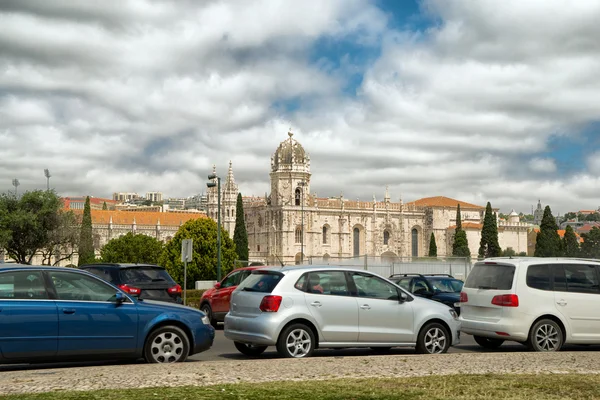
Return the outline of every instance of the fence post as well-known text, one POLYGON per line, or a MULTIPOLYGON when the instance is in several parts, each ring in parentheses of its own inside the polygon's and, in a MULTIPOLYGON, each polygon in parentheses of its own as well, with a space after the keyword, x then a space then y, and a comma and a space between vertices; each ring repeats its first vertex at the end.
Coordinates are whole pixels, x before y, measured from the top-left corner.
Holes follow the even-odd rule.
POLYGON ((368 262, 367 257, 368 257, 365 253, 364 260, 364 270, 368 270, 368 262))

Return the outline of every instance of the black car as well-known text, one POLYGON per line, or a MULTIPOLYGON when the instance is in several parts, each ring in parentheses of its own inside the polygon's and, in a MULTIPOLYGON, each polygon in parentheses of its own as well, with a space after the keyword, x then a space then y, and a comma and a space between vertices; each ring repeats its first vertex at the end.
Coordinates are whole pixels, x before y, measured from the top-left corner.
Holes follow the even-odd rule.
POLYGON ((103 263, 99 264, 89 264, 80 266, 79 268, 94 274, 111 283, 118 287, 129 295, 135 296, 139 299, 143 299, 177 303, 182 304, 181 294, 182 290, 181 286, 177 284, 163 267, 151 264, 132 264, 103 263))
POLYGON ((428 298, 445 304, 454 309, 460 314, 460 307, 456 305, 460 302, 460 295, 463 285, 462 281, 453 277, 452 275, 444 274, 429 274, 425 275, 419 274, 394 274, 389 277, 389 279, 408 291, 418 296, 428 298))

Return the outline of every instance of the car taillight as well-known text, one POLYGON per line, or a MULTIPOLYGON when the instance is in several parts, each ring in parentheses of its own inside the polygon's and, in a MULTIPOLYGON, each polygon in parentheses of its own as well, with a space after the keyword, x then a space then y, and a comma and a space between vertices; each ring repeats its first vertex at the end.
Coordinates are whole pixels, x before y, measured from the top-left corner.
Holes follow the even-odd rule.
POLYGON ((127 285, 128 284, 121 284, 123 285, 119 285, 119 288, 128 294, 134 295, 138 295, 141 294, 141 289, 127 285))
POLYGON ((282 300, 281 296, 268 295, 268 296, 263 297, 263 298, 259 307, 261 311, 266 312, 277 312, 280 306, 282 300))
POLYGON ((180 285, 178 284, 176 284, 176 285, 172 287, 167 289, 168 293, 171 294, 178 294, 182 292, 182 289, 180 285))
POLYGON ((460 292, 460 303, 467 303, 468 301, 468 297, 467 293, 463 292, 460 292))
POLYGON ((506 294, 504 295, 500 295, 494 296, 491 303, 495 305, 507 307, 518 307, 519 305, 519 300, 517 295, 513 294, 506 294))

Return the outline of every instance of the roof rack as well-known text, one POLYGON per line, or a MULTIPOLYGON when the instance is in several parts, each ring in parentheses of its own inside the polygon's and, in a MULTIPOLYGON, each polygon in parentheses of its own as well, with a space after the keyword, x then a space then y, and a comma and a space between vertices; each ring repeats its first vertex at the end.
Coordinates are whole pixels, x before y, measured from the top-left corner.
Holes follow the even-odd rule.
POLYGON ((450 274, 425 274, 425 276, 442 276, 446 277, 455 278, 450 274))
POLYGON ((402 277, 415 276, 424 277, 424 275, 417 273, 404 273, 400 274, 393 274, 389 276, 389 278, 398 277, 402 277))

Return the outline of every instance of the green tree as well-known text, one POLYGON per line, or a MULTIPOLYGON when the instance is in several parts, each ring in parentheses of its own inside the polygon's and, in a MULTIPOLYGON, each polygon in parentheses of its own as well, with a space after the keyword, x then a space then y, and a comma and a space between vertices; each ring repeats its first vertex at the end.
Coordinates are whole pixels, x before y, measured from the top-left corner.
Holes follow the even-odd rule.
POLYGON ((30 264, 34 256, 50 242, 50 233, 60 226, 60 212, 63 204, 54 191, 38 190, 24 193, 19 199, 13 194, 6 194, 0 195, 0 240, 8 255, 19 263, 24 264, 30 264))
POLYGON ((241 261, 248 261, 249 256, 248 239, 246 228, 244 215, 243 202, 241 193, 238 193, 237 199, 236 210, 236 219, 233 240, 234 241, 237 255, 237 259, 241 261))
MULTIPOLYGON (((217 264, 217 223, 209 218, 201 218, 188 221, 182 225, 172 239, 166 244, 160 260, 160 265, 164 266, 172 277, 183 287, 184 279, 183 273, 184 265, 181 259, 181 245, 182 239, 193 239, 193 254, 192 261, 187 264, 187 275, 188 289, 193 288, 195 280, 215 280, 217 264)), ((235 250, 235 244, 226 231, 221 227, 221 238, 222 268, 221 275, 223 276, 233 269, 237 254, 235 250)))
POLYGON ((437 257, 437 247, 434 233, 432 232, 430 237, 429 250, 428 256, 431 257, 437 257))
POLYGON ((42 265, 58 265, 61 261, 69 259, 74 255, 77 249, 79 241, 79 227, 75 214, 69 210, 59 210, 59 223, 57 227, 49 232, 49 239, 45 246, 40 249, 40 253, 42 256, 42 265))
POLYGON ((481 236, 480 245, 478 253, 479 258, 497 257, 501 255, 502 251, 498 241, 497 220, 496 215, 492 210, 491 203, 487 202, 486 208, 481 236))
POLYGON ((157 264, 162 256, 163 248, 163 243, 155 238, 142 234, 134 234, 130 232, 125 235, 111 240, 101 249, 101 258, 103 262, 118 263, 140 263, 157 264))
POLYGON ((578 257, 580 254, 580 247, 578 239, 571 225, 567 225, 563 239, 563 245, 562 247, 564 251, 564 255, 568 257, 578 257))
POLYGON ((566 221, 574 219, 578 217, 577 213, 573 212, 567 212, 566 215, 565 213, 561 219, 561 223, 566 221))
POLYGON ((90 198, 88 195, 85 202, 83 215, 80 233, 78 253, 78 266, 95 262, 96 260, 93 239, 93 234, 91 213, 90 198))
POLYGON ((516 252, 512 247, 508 247, 502 252, 502 256, 505 257, 511 257, 516 256, 517 253, 516 252))
POLYGON ((536 237, 536 243, 534 255, 536 257, 559 257, 563 255, 562 246, 562 241, 558 233, 558 227, 556 223, 556 220, 553 216, 550 207, 546 205, 540 226, 540 230, 536 237))
POLYGON ((597 227, 593 227, 589 233, 582 233, 581 235, 584 240, 581 246, 581 256, 588 258, 593 258, 597 259, 600 258, 600 229, 597 227))
POLYGON ((456 227, 454 237, 452 255, 459 257, 466 257, 470 258, 471 255, 468 243, 466 232, 462 229, 462 225, 460 204, 457 205, 456 223, 456 227))
POLYGON ((103 202, 102 210, 108 210, 108 207, 106 201, 103 202))
POLYGON ((592 221, 595 222, 600 221, 600 213, 596 213, 589 214, 585 217, 585 221, 592 222, 592 221))

